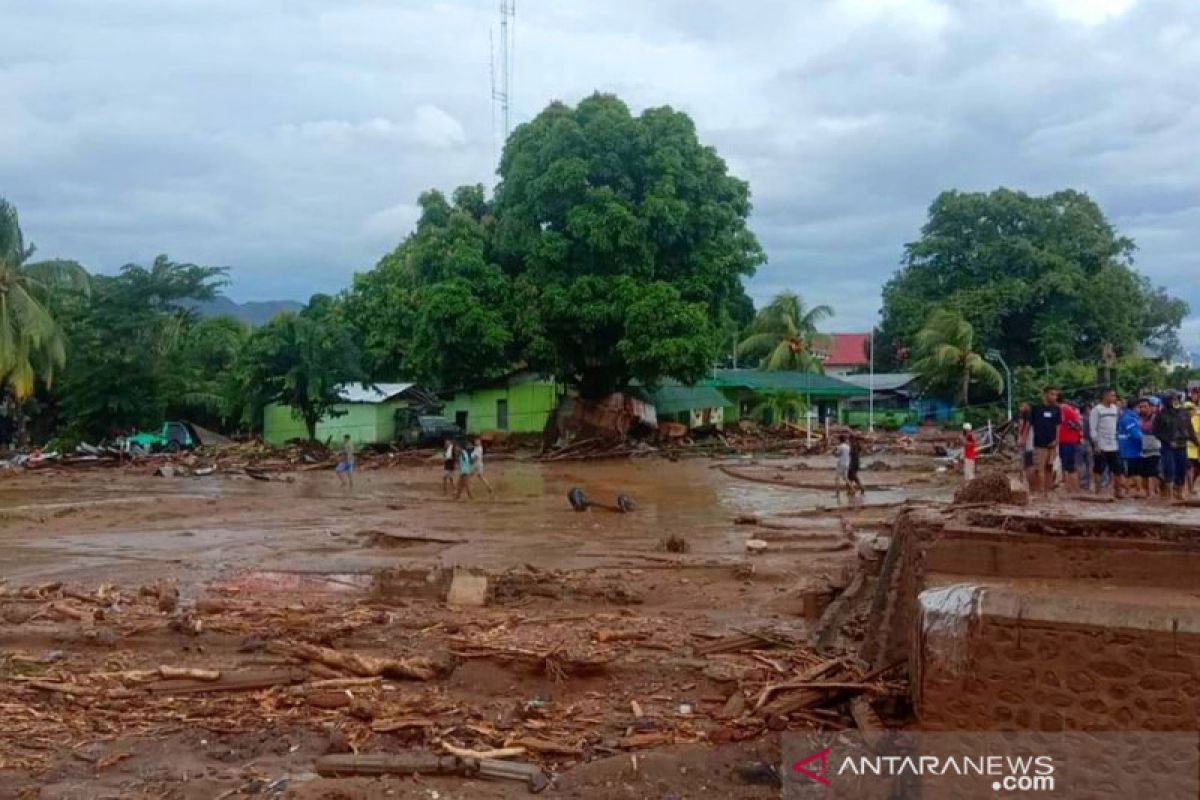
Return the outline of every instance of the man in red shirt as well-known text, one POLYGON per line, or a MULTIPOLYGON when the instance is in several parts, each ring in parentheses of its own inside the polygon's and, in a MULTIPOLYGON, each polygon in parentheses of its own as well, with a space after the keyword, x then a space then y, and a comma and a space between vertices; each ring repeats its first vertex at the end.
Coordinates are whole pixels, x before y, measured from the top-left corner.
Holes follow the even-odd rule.
POLYGON ((1058 438, 1059 442, 1059 453, 1064 485, 1068 492, 1077 492, 1081 491, 1077 465, 1079 449, 1082 438, 1082 419, 1078 408, 1070 403, 1064 402, 1059 405, 1061 420, 1058 438))

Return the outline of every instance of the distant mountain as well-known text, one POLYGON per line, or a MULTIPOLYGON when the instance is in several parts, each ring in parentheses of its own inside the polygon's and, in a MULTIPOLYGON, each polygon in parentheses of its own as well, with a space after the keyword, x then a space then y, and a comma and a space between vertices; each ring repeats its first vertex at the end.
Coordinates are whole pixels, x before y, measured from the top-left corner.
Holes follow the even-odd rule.
POLYGON ((303 303, 288 300, 268 301, 254 301, 243 303, 237 303, 226 297, 219 297, 213 300, 195 304, 194 308, 202 315, 207 317, 218 316, 231 316, 252 325, 262 325, 277 313, 284 311, 299 311, 304 307, 303 303))

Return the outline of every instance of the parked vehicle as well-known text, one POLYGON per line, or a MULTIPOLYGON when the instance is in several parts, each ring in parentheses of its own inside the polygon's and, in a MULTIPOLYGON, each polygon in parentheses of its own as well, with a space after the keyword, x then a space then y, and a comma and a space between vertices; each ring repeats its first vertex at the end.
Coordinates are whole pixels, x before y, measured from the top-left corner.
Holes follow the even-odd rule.
POLYGON ((164 422, 161 430, 157 432, 141 432, 130 435, 125 438, 126 445, 131 449, 139 449, 146 452, 175 452, 192 449, 199 444, 199 440, 195 433, 187 423, 176 421, 164 422))
POLYGON ((440 416, 417 416, 414 424, 406 427, 400 431, 400 438, 403 443, 410 446, 434 446, 441 445, 447 438, 456 439, 462 436, 462 430, 447 418, 440 416))

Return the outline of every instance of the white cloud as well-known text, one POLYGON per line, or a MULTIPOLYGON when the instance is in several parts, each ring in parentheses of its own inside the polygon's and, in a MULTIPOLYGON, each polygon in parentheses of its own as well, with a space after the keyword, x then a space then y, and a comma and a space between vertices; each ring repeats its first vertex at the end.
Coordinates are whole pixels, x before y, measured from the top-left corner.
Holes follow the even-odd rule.
MULTIPOLYGON (((753 188, 754 226, 771 258, 749 284, 758 299, 786 286, 837 309, 836 327, 863 328, 879 305, 879 290, 918 231, 930 200, 944 188, 987 190, 1003 184, 1039 193, 1071 185, 1096 196, 1118 229, 1139 239, 1138 266, 1200 309, 1194 253, 1200 253, 1197 199, 1200 195, 1200 80, 1200 3, 1190 0, 766 0, 737 4, 716 0, 614 0, 602 4, 526 0, 518 4, 514 120, 527 120, 553 98, 574 102, 596 89, 618 92, 635 110, 666 103, 691 113, 700 133, 753 188)), ((420 191, 495 180, 493 123, 488 80, 488 30, 495 25, 495 4, 473 0, 440 0, 436 3, 196 0, 0 1, 0 193, 18 204, 27 233, 45 255, 73 256, 106 271, 157 254, 232 266, 235 298, 298 297, 343 287, 354 270, 368 268, 413 226, 420 191)))

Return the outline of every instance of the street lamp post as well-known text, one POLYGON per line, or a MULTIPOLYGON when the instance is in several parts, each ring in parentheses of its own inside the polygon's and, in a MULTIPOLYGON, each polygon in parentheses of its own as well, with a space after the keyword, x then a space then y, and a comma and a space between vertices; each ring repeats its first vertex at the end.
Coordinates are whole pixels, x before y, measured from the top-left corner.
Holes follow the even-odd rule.
POLYGON ((1013 418, 1012 387, 1011 372, 1001 353, 995 349, 990 349, 986 351, 985 356, 988 360, 998 361, 1004 370, 1006 376, 1005 380, 1007 397, 1007 417, 1010 422, 1013 418))

